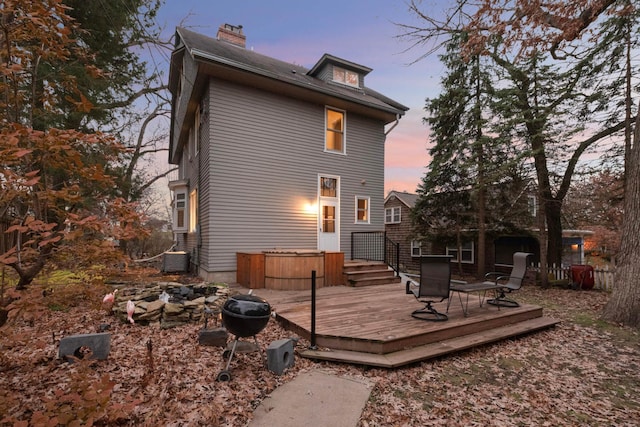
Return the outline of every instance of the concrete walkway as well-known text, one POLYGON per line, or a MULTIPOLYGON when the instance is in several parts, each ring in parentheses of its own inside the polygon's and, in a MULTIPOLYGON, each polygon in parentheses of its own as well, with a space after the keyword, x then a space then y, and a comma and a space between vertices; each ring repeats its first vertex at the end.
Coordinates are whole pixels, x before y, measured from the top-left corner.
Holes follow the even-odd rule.
POLYGON ((249 423, 247 427, 298 427, 308 425, 316 427, 355 427, 359 420, 363 409, 369 398, 373 385, 365 380, 339 376, 330 372, 319 370, 313 370, 299 375, 293 380, 277 388, 271 395, 267 396, 255 411, 253 420, 249 423))

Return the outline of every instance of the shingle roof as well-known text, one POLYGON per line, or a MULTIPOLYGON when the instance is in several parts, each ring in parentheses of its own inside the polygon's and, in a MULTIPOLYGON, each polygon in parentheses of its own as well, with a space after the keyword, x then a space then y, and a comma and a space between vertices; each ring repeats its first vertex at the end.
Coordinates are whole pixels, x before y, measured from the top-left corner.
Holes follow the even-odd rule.
POLYGON ((390 191, 390 192, 385 199, 385 203, 391 196, 395 196, 398 199, 408 207, 413 208, 417 202, 418 196, 417 194, 402 192, 394 191, 390 191))
POLYGON ((319 79, 308 74, 309 70, 304 67, 286 62, 260 54, 256 52, 179 27, 176 31, 177 45, 183 43, 190 54, 197 60, 205 62, 213 62, 253 73, 258 75, 312 90, 325 94, 395 114, 403 114, 409 108, 369 88, 357 89, 346 87, 319 79))

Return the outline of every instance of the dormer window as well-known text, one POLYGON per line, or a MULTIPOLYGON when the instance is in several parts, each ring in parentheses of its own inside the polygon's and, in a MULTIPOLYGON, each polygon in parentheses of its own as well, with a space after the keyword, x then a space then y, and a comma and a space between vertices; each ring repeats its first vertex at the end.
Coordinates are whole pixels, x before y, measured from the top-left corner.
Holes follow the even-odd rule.
POLYGON ((333 81, 339 83, 354 87, 359 87, 359 73, 335 66, 333 68, 333 81))

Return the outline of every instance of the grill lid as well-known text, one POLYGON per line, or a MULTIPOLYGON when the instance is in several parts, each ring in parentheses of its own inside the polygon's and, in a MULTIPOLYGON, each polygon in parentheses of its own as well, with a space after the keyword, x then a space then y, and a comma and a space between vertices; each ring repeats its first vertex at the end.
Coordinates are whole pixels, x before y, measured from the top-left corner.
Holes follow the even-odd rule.
POLYGON ((243 294, 229 297, 223 306, 223 310, 233 314, 249 317, 259 317, 270 316, 271 308, 268 302, 262 298, 253 295, 243 294))

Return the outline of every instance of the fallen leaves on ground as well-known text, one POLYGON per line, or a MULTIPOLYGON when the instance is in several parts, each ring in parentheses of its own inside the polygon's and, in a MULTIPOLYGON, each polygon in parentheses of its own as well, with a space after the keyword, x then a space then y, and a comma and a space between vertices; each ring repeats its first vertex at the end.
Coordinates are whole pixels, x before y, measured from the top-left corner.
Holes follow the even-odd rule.
MULTIPOLYGON (((231 382, 216 382, 216 376, 227 365, 220 348, 197 345, 201 323, 162 330, 157 324, 146 326, 121 322, 95 304, 80 304, 65 311, 44 310, 37 291, 28 296, 37 316, 25 308, 0 329, 0 415, 0 425, 27 425, 25 421, 52 420, 56 412, 85 410, 87 425, 210 426, 246 426, 261 401, 277 387, 295 378, 298 373, 320 367, 338 374, 364 377, 376 384, 358 426, 510 426, 533 425, 548 426, 601 425, 636 426, 640 417, 640 350, 638 332, 596 321, 607 297, 607 293, 538 288, 531 285, 518 292, 518 300, 543 305, 545 315, 561 319, 562 323, 549 330, 393 370, 312 361, 296 357, 294 366, 279 377, 265 369, 258 352, 236 354, 230 363, 231 382), (59 340, 66 335, 96 332, 101 324, 110 324, 111 346, 108 360, 67 363, 57 358, 59 340)), ((294 336, 272 320, 257 337, 263 347, 276 340, 294 336)), ((310 343, 300 339, 296 347, 305 349, 310 343)))

